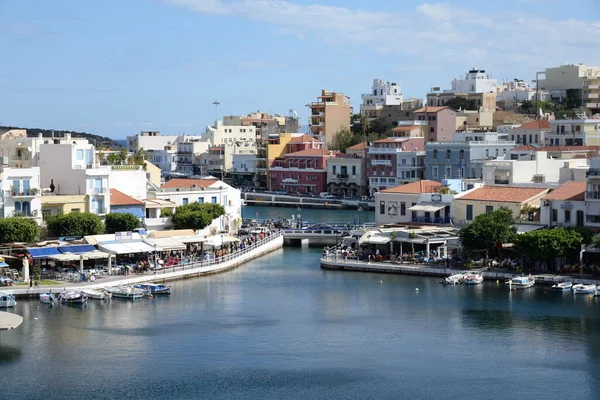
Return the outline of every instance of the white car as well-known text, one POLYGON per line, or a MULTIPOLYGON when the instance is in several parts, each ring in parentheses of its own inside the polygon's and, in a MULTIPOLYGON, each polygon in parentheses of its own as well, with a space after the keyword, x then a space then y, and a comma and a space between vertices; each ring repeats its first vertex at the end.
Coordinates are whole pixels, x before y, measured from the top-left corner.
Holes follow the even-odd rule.
POLYGON ((263 233, 265 234, 270 231, 268 228, 264 227, 256 227, 250 231, 250 234, 255 235, 260 235, 258 234, 263 233))

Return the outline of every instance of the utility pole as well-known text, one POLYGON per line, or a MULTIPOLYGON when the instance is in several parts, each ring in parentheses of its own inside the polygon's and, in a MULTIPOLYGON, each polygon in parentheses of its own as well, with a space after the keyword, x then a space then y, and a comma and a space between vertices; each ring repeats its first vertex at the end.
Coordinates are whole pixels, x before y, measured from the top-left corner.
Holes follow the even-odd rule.
POLYGON ((211 104, 215 105, 215 129, 217 124, 218 118, 218 107, 220 104, 221 103, 217 100, 216 100, 211 104))

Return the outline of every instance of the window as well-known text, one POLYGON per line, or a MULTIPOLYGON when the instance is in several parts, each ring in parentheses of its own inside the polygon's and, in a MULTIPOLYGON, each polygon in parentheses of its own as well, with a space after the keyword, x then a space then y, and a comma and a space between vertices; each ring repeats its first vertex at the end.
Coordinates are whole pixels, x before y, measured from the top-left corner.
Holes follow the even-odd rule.
POLYGON ((437 149, 434 149, 433 152, 433 159, 437 159, 438 153, 437 149))
POLYGON ((384 215, 385 213, 385 203, 384 201, 380 201, 379 210, 380 215, 384 215))
POLYGON ((438 176, 438 167, 433 167, 432 170, 432 178, 436 179, 438 176))
POLYGON ((336 165, 333 165, 332 167, 332 171, 333 175, 336 175, 336 165))
POLYGON ((558 218, 558 210, 556 209, 552 209, 552 222, 556 223, 558 218))
POLYGON ((70 212, 74 213, 78 213, 80 212, 80 208, 74 208, 70 210, 72 211, 70 212))
POLYGON ((405 216, 406 214, 406 204, 405 202, 401 202, 400 207, 400 215, 405 216))
POLYGON ((486 159, 489 158, 489 149, 486 149, 485 153, 486 155, 486 159))
POLYGON ((466 205, 466 220, 469 221, 473 220, 473 206, 471 205, 466 205))
POLYGON ((434 133, 434 128, 432 127, 430 127, 430 133, 434 133))
POLYGON ((76 160, 83 160, 84 158, 84 152, 85 151, 77 149, 79 150, 76 150, 76 160))
POLYGON ((446 167, 445 172, 446 170, 445 177, 446 178, 451 178, 451 167, 446 167))
POLYGON ((211 203, 217 203, 217 198, 216 196, 212 196, 211 199, 211 203))
POLYGON ((406 160, 404 157, 401 162, 402 165, 406 165, 406 160))
POLYGON ((446 150, 446 158, 447 160, 451 159, 451 150, 447 149, 449 150, 446 150))
POLYGON ((490 205, 486 206, 486 213, 494 212, 493 211, 493 206, 488 206, 490 205))
POLYGON ((459 152, 459 157, 461 160, 464 159, 464 149, 461 149, 459 152))
POLYGON ((564 222, 566 223, 570 223, 571 219, 571 211, 569 210, 564 210, 564 222))
POLYGON ((495 151, 495 156, 498 157, 499 155, 499 149, 496 148, 495 151))
POLYGON ((356 166, 352 166, 352 175, 355 176, 356 174, 356 166))
POLYGON ((189 204, 188 203, 188 198, 183 198, 182 200, 182 204, 185 205, 189 204))
POLYGON ((198 203, 202 204, 204 203, 204 199, 203 197, 199 197, 198 199, 198 203))

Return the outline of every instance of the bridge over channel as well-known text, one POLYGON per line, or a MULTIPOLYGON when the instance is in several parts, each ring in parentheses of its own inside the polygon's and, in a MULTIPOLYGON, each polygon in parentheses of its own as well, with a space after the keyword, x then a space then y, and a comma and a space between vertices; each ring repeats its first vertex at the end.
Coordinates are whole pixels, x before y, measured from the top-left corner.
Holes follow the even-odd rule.
POLYGON ((376 226, 372 223, 358 225, 346 224, 321 224, 308 225, 301 228, 286 228, 281 230, 284 240, 284 245, 291 246, 301 246, 303 242, 311 246, 316 246, 335 245, 342 242, 343 237, 350 235, 361 235, 367 229, 376 226))

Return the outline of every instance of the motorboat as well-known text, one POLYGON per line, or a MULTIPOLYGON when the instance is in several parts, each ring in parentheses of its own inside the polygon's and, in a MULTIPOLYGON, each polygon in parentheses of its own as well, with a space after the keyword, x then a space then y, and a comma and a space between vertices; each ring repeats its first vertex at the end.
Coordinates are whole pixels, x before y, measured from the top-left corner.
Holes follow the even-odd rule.
POLYGON ((440 283, 447 285, 458 285, 462 283, 463 283, 464 274, 454 274, 447 277, 442 281, 440 283))
POLYGON ((575 284, 577 285, 573 285, 572 289, 574 294, 595 294, 596 292, 596 285, 594 284, 575 284))
POLYGON ((112 297, 117 298, 131 300, 137 300, 141 299, 144 295, 144 291, 140 289, 129 286, 117 286, 113 287, 106 287, 104 290, 107 292, 112 294, 112 297))
POLYGON ((60 302, 64 304, 74 304, 74 305, 86 303, 88 298, 86 294, 85 294, 80 291, 64 291, 60 293, 59 298, 60 302))
POLYGON ((147 283, 145 284, 138 284, 134 285, 134 287, 140 289, 148 291, 152 295, 156 295, 160 294, 169 295, 171 294, 171 290, 170 286, 163 285, 161 284, 147 283))
POLYGON ((596 290, 594 295, 596 296, 600 296, 600 284, 597 284, 596 286, 596 290))
POLYGON ((43 293, 41 294, 40 295, 40 301, 45 304, 53 305, 58 303, 58 301, 54 294, 48 293, 43 293))
POLYGON ((569 291, 572 289, 573 285, 573 283, 571 282, 561 282, 552 286, 552 290, 554 291, 558 291, 562 292, 565 291, 569 291))
POLYGON ((87 295, 89 299, 104 300, 112 298, 112 294, 104 291, 93 289, 83 289, 82 292, 87 295))
POLYGON ((516 290, 529 288, 535 285, 535 279, 531 276, 521 276, 519 277, 514 277, 506 282, 512 290, 516 290))
POLYGON ((467 273, 469 274, 465 274, 463 280, 464 284, 472 285, 476 285, 482 283, 484 279, 482 274, 480 273, 467 273))
POLYGON ((7 308, 16 306, 17 303, 13 295, 5 293, 0 293, 0 308, 7 308))

